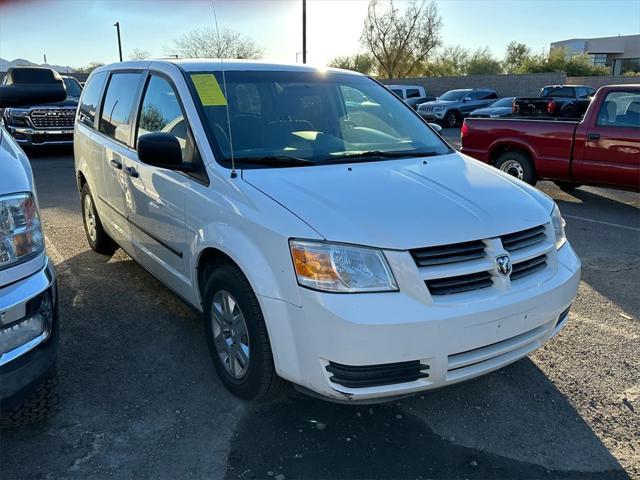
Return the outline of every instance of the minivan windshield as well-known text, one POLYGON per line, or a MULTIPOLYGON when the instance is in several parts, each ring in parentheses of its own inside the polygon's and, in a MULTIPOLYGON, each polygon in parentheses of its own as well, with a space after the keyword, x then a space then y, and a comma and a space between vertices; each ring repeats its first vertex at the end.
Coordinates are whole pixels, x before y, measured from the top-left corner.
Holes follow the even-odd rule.
POLYGON ((447 92, 438 98, 437 100, 448 101, 456 101, 460 100, 468 94, 470 93, 470 90, 452 90, 447 92))
POLYGON ((364 76, 324 72, 270 71, 232 71, 225 72, 224 80, 221 71, 189 73, 195 99, 201 109, 204 123, 217 155, 226 166, 231 160, 232 147, 234 160, 244 168, 277 167, 358 161, 371 161, 418 156, 442 155, 450 152, 449 147, 401 100, 384 87, 364 76))

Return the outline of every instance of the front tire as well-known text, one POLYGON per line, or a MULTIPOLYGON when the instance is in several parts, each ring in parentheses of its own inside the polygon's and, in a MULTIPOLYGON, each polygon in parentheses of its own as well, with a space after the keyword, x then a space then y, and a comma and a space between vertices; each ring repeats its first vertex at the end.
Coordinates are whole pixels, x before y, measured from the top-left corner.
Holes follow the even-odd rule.
POLYGON ((104 230, 96 209, 94 200, 88 185, 85 183, 81 190, 81 202, 84 229, 90 248, 100 254, 113 255, 118 247, 117 245, 104 230))
POLYGON ((284 386, 285 381, 276 374, 267 328, 257 298, 244 274, 234 265, 226 263, 212 271, 206 283, 204 294, 204 318, 205 332, 209 349, 217 374, 227 389, 240 398, 250 400, 271 397, 284 386))
POLYGON ((532 185, 535 185, 537 178, 535 170, 529 158, 524 153, 517 151, 507 151, 498 157, 497 161, 495 163, 495 167, 502 171, 522 180, 532 185))
POLYGON ((452 111, 447 113, 444 118, 444 122, 445 127, 450 128, 454 128, 458 123, 458 117, 456 113, 452 111))

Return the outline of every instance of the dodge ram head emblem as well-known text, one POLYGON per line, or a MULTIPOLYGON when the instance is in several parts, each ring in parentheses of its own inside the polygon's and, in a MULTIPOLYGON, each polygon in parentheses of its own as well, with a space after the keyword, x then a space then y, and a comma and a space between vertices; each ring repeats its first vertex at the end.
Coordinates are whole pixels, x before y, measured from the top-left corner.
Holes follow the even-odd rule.
POLYGON ((500 275, 505 277, 509 276, 512 272, 512 266, 510 256, 505 254, 496 257, 496 262, 497 270, 500 275))

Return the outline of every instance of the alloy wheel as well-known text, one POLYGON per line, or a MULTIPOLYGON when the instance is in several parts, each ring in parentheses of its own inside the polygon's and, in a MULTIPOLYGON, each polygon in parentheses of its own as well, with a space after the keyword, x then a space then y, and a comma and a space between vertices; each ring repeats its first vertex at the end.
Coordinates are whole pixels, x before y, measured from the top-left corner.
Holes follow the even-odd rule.
POLYGON ((249 334, 243 313, 234 297, 226 291, 220 290, 214 295, 212 309, 212 322, 214 341, 217 353, 228 374, 236 380, 240 380, 247 374, 250 358, 249 334))
POLYGON ((84 216, 85 226, 88 234, 92 242, 96 242, 97 238, 97 232, 96 219, 92 199, 90 195, 85 195, 84 202, 84 216))

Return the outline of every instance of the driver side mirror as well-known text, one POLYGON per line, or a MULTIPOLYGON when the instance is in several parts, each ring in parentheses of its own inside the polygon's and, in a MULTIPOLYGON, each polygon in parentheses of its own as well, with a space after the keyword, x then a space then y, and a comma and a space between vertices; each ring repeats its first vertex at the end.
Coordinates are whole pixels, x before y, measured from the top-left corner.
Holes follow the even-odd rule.
POLYGON ((463 102, 466 103, 470 102, 472 100, 471 97, 468 96, 463 98, 463 102))
POLYGON ((172 134, 159 132, 142 135, 138 138, 137 151, 139 160, 145 164, 162 168, 181 171, 192 171, 191 165, 183 163, 182 150, 178 138, 172 134))

